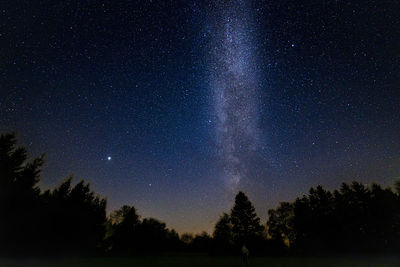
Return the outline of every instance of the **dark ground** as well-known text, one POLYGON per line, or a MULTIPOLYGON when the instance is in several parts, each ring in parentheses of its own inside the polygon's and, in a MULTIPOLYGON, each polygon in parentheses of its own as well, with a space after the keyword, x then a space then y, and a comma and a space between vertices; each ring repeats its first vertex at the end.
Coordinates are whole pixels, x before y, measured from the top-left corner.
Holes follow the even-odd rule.
MULTIPOLYGON (((241 257, 223 257, 191 256, 144 256, 132 258, 86 258, 64 259, 0 259, 0 266, 97 266, 129 266, 148 267, 152 266, 161 267, 218 267, 242 267, 241 257)), ((289 257, 285 258, 279 257, 268 257, 250 258, 249 263, 249 267, 274 266, 305 266, 309 267, 316 266, 358 266, 362 267, 377 266, 400 266, 400 257, 386 257, 338 257, 334 258, 324 257, 289 257)))

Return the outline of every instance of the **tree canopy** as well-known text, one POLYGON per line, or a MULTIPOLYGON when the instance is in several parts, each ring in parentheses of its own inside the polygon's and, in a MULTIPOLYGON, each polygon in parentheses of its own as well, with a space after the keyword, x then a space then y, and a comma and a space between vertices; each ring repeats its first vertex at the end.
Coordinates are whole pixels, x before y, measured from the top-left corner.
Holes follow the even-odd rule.
POLYGON ((64 180, 55 188, 43 192, 38 185, 44 160, 44 155, 29 160, 26 148, 17 146, 16 134, 12 133, 0 134, 0 213, 2 217, 0 221, 0 255, 8 255, 96 255, 129 255, 162 253, 172 251, 223 254, 234 254, 240 252, 240 248, 244 243, 250 250, 251 255, 263 254, 276 255, 284 253, 302 253, 396 253, 400 252, 400 181, 395 182, 393 189, 374 184, 368 186, 359 182, 343 183, 339 189, 330 191, 318 186, 292 202, 281 202, 277 208, 268 210, 268 221, 263 227, 253 205, 245 193, 240 191, 236 196, 230 213, 223 213, 216 223, 212 236, 205 232, 194 235, 190 233, 179 235, 175 230, 167 228, 166 223, 154 218, 142 218, 134 206, 124 205, 107 216, 106 211, 107 201, 90 189, 90 185, 82 180, 74 185, 72 176, 64 180))
POLYGON ((236 196, 234 205, 231 211, 230 219, 232 224, 232 230, 234 238, 237 243, 244 243, 248 242, 257 235, 262 235, 263 227, 260 223, 260 218, 258 217, 252 204, 244 193, 240 191, 236 196))
POLYGON ((319 186, 315 188, 311 188, 308 194, 298 198, 293 203, 281 203, 278 208, 269 210, 269 219, 267 223, 269 234, 272 239, 282 242, 286 239, 290 243, 290 247, 295 251, 307 253, 312 252, 330 253, 334 252, 349 253, 391 252, 400 250, 400 196, 389 188, 385 189, 375 183, 368 187, 358 182, 353 182, 349 184, 343 183, 339 190, 328 191, 319 186))
POLYGON ((33 246, 34 240, 38 240, 37 228, 40 224, 40 219, 37 215, 37 209, 40 199, 40 190, 37 185, 40 179, 40 173, 44 160, 44 155, 33 159, 29 161, 26 149, 22 147, 17 147, 17 142, 15 133, 8 133, 0 135, 0 213, 2 217, 0 221, 0 248, 3 253, 16 253, 26 251, 33 246))

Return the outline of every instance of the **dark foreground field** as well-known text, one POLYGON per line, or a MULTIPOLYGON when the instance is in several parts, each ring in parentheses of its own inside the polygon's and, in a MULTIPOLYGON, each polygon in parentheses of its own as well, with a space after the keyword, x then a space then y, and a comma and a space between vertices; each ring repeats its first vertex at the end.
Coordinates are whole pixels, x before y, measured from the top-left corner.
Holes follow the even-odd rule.
MULTIPOLYGON (((126 266, 149 267, 151 266, 162 267, 238 267, 242 266, 240 257, 218 257, 196 256, 163 256, 149 257, 125 258, 102 258, 80 259, 32 259, 28 260, 4 259, 0 259, 0 266, 90 266, 126 266)), ((249 267, 290 266, 305 266, 309 267, 316 266, 358 266, 362 267, 373 266, 400 266, 400 258, 392 257, 372 257, 336 258, 285 258, 273 257, 271 258, 251 258, 249 262, 249 267)))

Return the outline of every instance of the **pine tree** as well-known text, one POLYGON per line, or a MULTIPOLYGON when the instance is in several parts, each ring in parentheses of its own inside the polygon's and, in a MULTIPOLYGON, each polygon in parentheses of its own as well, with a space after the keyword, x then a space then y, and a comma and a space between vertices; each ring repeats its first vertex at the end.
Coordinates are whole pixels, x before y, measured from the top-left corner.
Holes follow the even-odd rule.
POLYGON ((40 174, 43 161, 43 155, 28 162, 28 157, 26 149, 22 147, 17 147, 17 141, 14 133, 6 133, 0 135, 0 212, 1 216, 0 223, 0 249, 1 253, 16 253, 24 251, 30 246, 29 242, 32 242, 36 236, 39 223, 36 213, 36 209, 38 204, 40 191, 37 185, 40 179, 40 174))
POLYGON ((235 198, 235 202, 234 206, 231 211, 231 215, 232 231, 237 245, 238 244, 245 243, 262 234, 263 228, 260 224, 260 219, 257 215, 253 206, 246 195, 242 192, 239 192, 235 198))

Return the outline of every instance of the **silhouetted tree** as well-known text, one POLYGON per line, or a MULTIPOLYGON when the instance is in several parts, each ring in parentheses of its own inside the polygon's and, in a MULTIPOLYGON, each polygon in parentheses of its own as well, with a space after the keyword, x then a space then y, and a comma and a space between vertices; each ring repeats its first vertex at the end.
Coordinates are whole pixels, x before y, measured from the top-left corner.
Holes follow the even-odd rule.
MULTIPOLYGON (((43 163, 43 156, 28 162, 26 149, 16 147, 15 133, 0 135, 0 251, 1 255, 24 254, 72 255, 92 254, 103 251, 119 254, 130 255, 138 253, 157 253, 167 251, 182 250, 183 243, 175 231, 167 229, 165 223, 153 218, 146 218, 142 222, 134 207, 124 206, 111 214, 108 221, 106 215, 106 200, 97 195, 91 190, 89 185, 80 180, 74 187, 72 183, 72 177, 67 178, 55 189, 42 192, 37 185, 40 178, 40 169, 43 163)), ((200 250, 204 248, 209 237, 202 235, 196 237, 194 246, 200 250)))
POLYGON ((42 229, 42 241, 49 251, 56 253, 91 254, 100 251, 100 246, 105 234, 106 210, 106 200, 97 196, 90 190, 90 186, 81 181, 73 187, 71 185, 73 177, 69 177, 56 188, 52 191, 45 191, 42 197, 42 216, 43 220, 42 229))
POLYGON ((333 221, 333 201, 332 194, 328 191, 324 190, 320 185, 316 189, 311 188, 308 196, 304 196, 295 200, 294 207, 294 213, 293 226, 296 230, 294 240, 295 247, 300 248, 309 248, 313 250, 321 250, 327 248, 329 248, 332 242, 331 238, 335 235, 335 225, 333 221))
POLYGON ((219 254, 223 253, 224 254, 228 254, 232 253, 232 247, 234 243, 233 237, 232 226, 230 218, 228 214, 226 213, 222 213, 224 214, 220 217, 215 226, 213 234, 213 252, 219 254))
POLYGON ((17 147, 17 141, 14 133, 6 133, 0 135, 0 212, 1 216, 0 223, 0 253, 6 254, 25 253, 31 251, 39 237, 37 228, 40 224, 40 219, 37 215, 37 210, 40 198, 40 190, 37 185, 40 179, 40 174, 43 163, 43 155, 28 162, 27 150, 22 147, 17 147))
POLYGON ((270 210, 267 225, 272 239, 279 239, 286 236, 290 239, 291 248, 298 252, 314 253, 329 252, 360 252, 364 253, 375 252, 398 252, 400 248, 400 197, 389 188, 385 189, 376 184, 368 187, 358 182, 354 182, 350 184, 343 183, 338 191, 334 189, 333 193, 325 190, 319 185, 316 189, 311 188, 309 194, 295 200, 294 203, 281 205, 275 210, 270 210))
POLYGON ((378 185, 374 184, 369 188, 357 182, 353 182, 350 186, 346 184, 342 184, 340 191, 335 191, 335 200, 337 209, 336 216, 339 220, 338 234, 344 238, 341 241, 341 248, 347 251, 358 251, 362 252, 381 251, 388 251, 394 248, 396 241, 400 237, 399 232, 400 214, 398 198, 390 189, 383 189, 378 185))
POLYGON ((287 202, 281 202, 276 210, 270 209, 268 212, 269 217, 267 222, 268 232, 272 240, 276 241, 282 245, 289 246, 294 243, 295 236, 293 230, 294 208, 292 204, 287 202))
POLYGON ((366 251, 370 251, 372 250, 385 252, 393 250, 395 247, 399 248, 400 232, 400 202, 398 197, 388 188, 384 189, 380 186, 376 184, 373 184, 370 190, 370 197, 368 205, 369 213, 367 218, 368 222, 365 226, 365 231, 367 235, 367 244, 366 251))
POLYGON ((174 229, 170 229, 167 234, 168 243, 167 246, 167 251, 175 251, 175 252, 184 250, 183 249, 183 242, 181 242, 181 241, 178 234, 174 229))
POLYGON ((120 209, 115 211, 110 215, 110 219, 112 226, 111 232, 107 241, 109 245, 109 249, 114 253, 121 254, 132 254, 136 252, 138 246, 137 241, 136 231, 138 226, 141 222, 140 217, 137 213, 135 207, 131 206, 124 205, 120 209))
POLYGON ((171 249, 167 246, 169 246, 169 231, 166 227, 166 224, 156 219, 152 218, 146 218, 138 225, 137 232, 138 243, 140 244, 139 251, 143 253, 157 253, 171 249))
POLYGON ((190 245, 192 242, 194 238, 193 234, 191 233, 184 233, 183 235, 182 233, 180 240, 181 238, 181 241, 187 245, 190 245))
POLYGON ((192 249, 197 252, 201 252, 205 253, 206 252, 211 252, 212 246, 212 239, 210 235, 206 232, 204 231, 200 234, 195 235, 195 236, 192 241, 191 244, 192 249))
POLYGON ((108 230, 105 240, 105 244, 106 250, 114 254, 126 255, 145 254, 151 254, 169 251, 177 251, 182 249, 183 245, 179 238, 179 236, 174 230, 170 230, 167 228, 165 223, 153 218, 146 218, 142 220, 133 206, 124 205, 120 209, 113 212, 110 216, 107 228, 108 230))
POLYGON ((259 238, 262 234, 263 230, 263 226, 261 226, 259 217, 258 217, 252 204, 247 197, 243 192, 239 192, 235 198, 235 203, 231 211, 230 220, 232 224, 232 229, 233 235, 236 245, 240 246, 246 242, 251 249, 251 244, 254 240, 259 238))
POLYGON ((165 223, 153 218, 141 219, 134 207, 124 206, 106 218, 106 200, 97 195, 82 180, 72 187, 72 177, 65 180, 53 190, 41 191, 38 186, 44 156, 28 161, 26 148, 17 147, 14 133, 0 135, 0 251, 1 255, 34 254, 92 254, 102 250, 116 254, 131 255, 142 253, 158 253, 181 250, 203 252, 207 252, 212 248, 214 253, 225 253, 229 251, 239 251, 239 247, 245 242, 252 255, 265 252, 280 253, 284 243, 290 244, 290 249, 296 252, 312 253, 331 252, 385 252, 400 253, 400 180, 395 183, 394 190, 373 183, 370 187, 358 182, 349 184, 343 183, 339 190, 328 191, 319 186, 310 189, 309 193, 298 198, 292 203, 282 203, 276 208, 268 211, 269 217, 267 226, 270 239, 266 239, 266 235, 252 204, 243 192, 238 192, 230 215, 224 213, 216 224, 212 239, 205 231, 201 235, 183 234, 180 239, 176 232, 167 228, 165 223))

